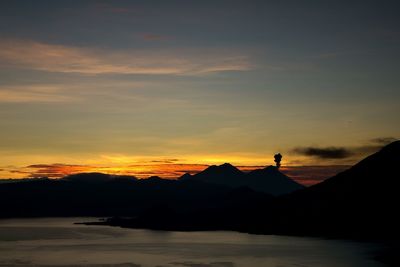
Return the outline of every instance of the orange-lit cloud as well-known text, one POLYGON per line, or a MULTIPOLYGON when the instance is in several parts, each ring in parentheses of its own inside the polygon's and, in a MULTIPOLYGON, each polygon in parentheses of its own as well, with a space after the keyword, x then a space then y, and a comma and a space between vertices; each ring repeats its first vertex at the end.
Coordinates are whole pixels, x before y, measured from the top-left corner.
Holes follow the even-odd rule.
POLYGON ((200 164, 182 164, 166 163, 159 161, 161 162, 146 162, 129 165, 110 166, 96 165, 60 164, 36 164, 27 166, 10 172, 21 175, 24 177, 41 177, 58 178, 72 174, 86 172, 100 172, 118 175, 131 175, 140 178, 146 178, 152 176, 158 176, 169 179, 174 179, 186 173, 190 173, 193 174, 201 171, 208 167, 208 165, 200 164))
POLYGON ((252 66, 246 56, 220 51, 164 51, 142 50, 133 50, 115 51, 82 47, 49 44, 30 40, 0 40, 0 58, 2 67, 10 67, 25 68, 50 72, 75 73, 93 75, 112 73, 121 74, 171 75, 195 75, 220 72, 225 71, 243 71, 250 70, 252 66))

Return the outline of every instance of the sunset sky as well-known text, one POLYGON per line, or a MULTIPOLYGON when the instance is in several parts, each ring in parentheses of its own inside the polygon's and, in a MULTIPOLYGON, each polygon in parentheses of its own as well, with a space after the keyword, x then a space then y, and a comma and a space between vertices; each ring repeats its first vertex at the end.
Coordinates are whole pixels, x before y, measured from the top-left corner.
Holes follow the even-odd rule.
POLYGON ((204 169, 208 165, 229 162, 245 170, 273 164, 273 155, 278 152, 283 154, 283 171, 307 185, 345 168, 400 136, 400 27, 399 4, 394 1, 217 1, 177 1, 163 0, 123 1, 1 0, 0 6, 0 178, 37 177, 41 176, 58 177, 75 172, 98 171, 142 177, 157 175, 170 178, 204 169))

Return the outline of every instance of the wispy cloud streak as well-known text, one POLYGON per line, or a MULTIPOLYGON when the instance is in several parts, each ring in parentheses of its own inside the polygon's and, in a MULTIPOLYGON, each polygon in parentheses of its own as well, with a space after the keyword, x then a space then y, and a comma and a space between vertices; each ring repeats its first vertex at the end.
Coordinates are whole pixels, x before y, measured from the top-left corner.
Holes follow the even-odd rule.
POLYGON ((112 73, 117 74, 173 75, 200 75, 210 73, 229 71, 247 71, 253 67, 245 55, 230 54, 219 51, 193 51, 139 50, 126 50, 120 51, 92 48, 49 44, 33 41, 9 40, 0 40, 0 58, 2 67, 6 67, 10 66, 18 68, 24 68, 50 72, 75 73, 90 75, 108 74, 112 73))
POLYGON ((74 97, 65 95, 61 92, 61 88, 54 86, 49 86, 45 85, 41 86, 37 85, 38 86, 4 86, 0 87, 0 102, 11 103, 24 103, 33 102, 48 103, 52 103, 69 102, 77 99, 74 97))

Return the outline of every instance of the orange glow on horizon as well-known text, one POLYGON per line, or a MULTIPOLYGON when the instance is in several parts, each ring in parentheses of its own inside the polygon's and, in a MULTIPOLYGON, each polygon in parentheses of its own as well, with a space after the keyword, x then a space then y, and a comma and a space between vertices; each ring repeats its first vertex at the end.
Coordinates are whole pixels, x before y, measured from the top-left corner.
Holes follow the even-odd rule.
MULTIPOLYGON (((195 174, 202 171, 211 165, 209 164, 201 164, 181 163, 177 160, 173 159, 163 160, 156 160, 139 163, 127 164, 125 160, 120 158, 117 162, 123 162, 126 164, 114 164, 114 166, 102 165, 96 165, 62 164, 58 163, 54 164, 38 164, 21 167, 17 167, 6 169, 4 168, 0 169, 0 174, 2 178, 9 178, 13 179, 26 178, 35 178, 46 177, 54 179, 61 178, 68 175, 80 173, 99 172, 114 175, 122 175, 135 176, 136 178, 143 179, 152 176, 158 176, 167 179, 176 179, 186 173, 195 174)), ((286 165, 279 168, 282 172, 301 184, 310 185, 317 183, 349 167, 345 165, 319 166, 290 166, 286 165)), ((262 166, 258 165, 248 166, 235 166, 242 171, 246 172, 262 168, 269 165, 262 166)))

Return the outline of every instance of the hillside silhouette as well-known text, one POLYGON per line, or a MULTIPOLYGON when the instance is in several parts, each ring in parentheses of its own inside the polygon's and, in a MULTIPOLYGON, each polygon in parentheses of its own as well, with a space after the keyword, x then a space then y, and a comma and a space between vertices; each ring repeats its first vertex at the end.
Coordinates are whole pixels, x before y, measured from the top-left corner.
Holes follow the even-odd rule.
POLYGON ((279 219, 270 224, 265 217, 263 223, 248 227, 263 232, 267 227, 275 232, 290 233, 297 233, 309 235, 325 235, 362 238, 366 236, 371 237, 377 237, 394 238, 399 237, 399 228, 400 222, 398 214, 400 199, 399 189, 400 184, 398 167, 400 163, 400 141, 395 141, 374 154, 367 157, 349 169, 321 183, 279 198, 274 205, 272 215, 279 219))

